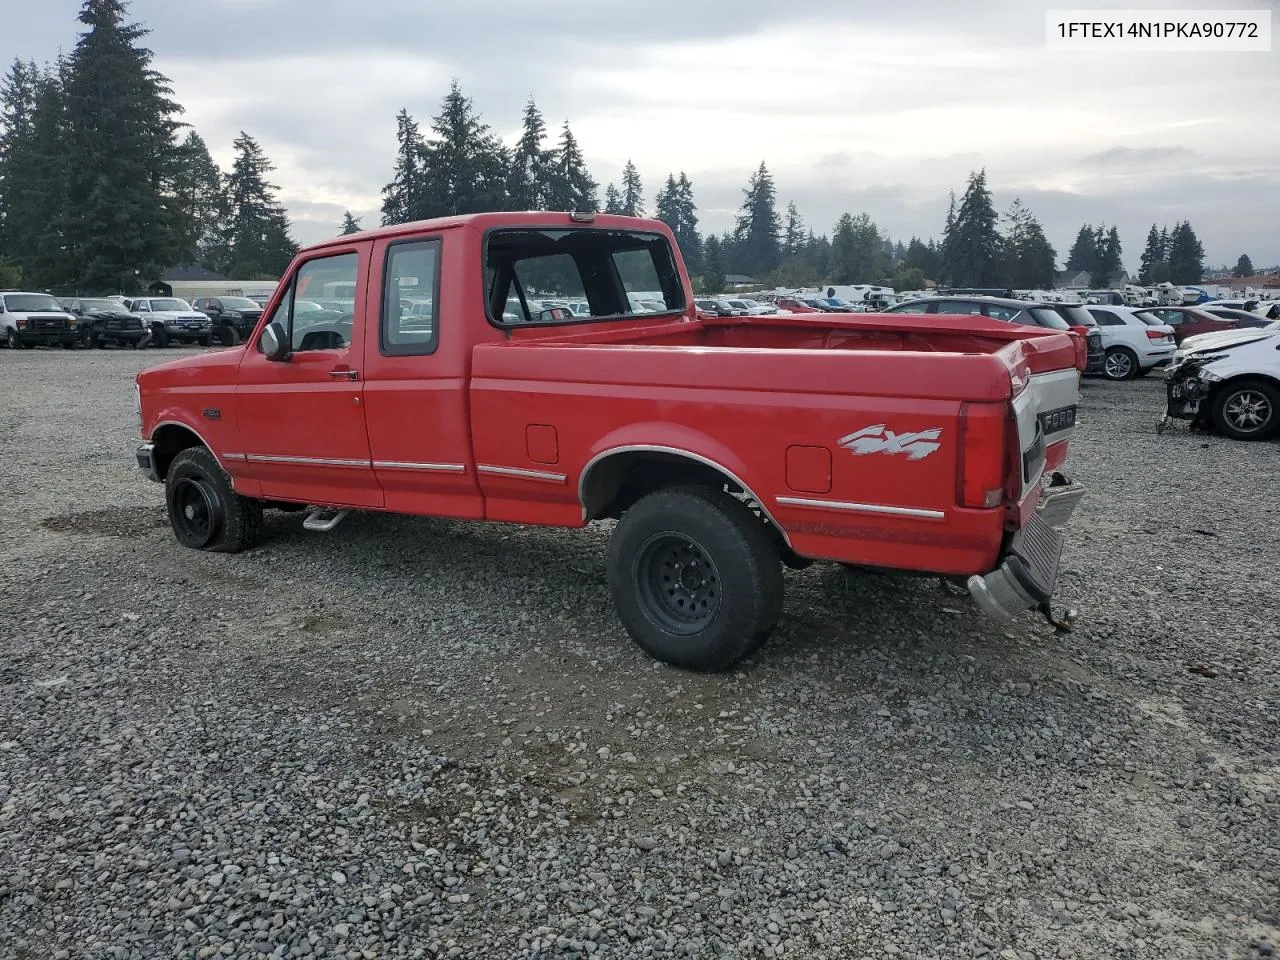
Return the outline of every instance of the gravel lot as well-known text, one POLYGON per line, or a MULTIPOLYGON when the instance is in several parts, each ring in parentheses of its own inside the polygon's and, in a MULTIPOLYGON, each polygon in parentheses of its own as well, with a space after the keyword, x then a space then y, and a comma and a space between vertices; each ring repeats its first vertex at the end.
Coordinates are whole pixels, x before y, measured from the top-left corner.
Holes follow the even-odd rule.
POLYGON ((1072 469, 1093 486, 1075 519, 1060 596, 1081 611, 1075 632, 1062 636, 1031 616, 999 630, 933 580, 846 573, 826 566, 789 574, 786 613, 773 641, 735 675, 696 677, 648 661, 615 623, 603 575, 605 528, 573 532, 375 516, 353 517, 328 536, 303 533, 299 517, 270 513, 267 545, 243 556, 208 556, 180 549, 164 521, 161 491, 134 470, 133 373, 179 351, 60 352, 0 353, 0 957, 137 957, 1087 957, 1230 958, 1280 954, 1280 630, 1275 447, 1153 429, 1163 396, 1160 382, 1088 383, 1072 469))

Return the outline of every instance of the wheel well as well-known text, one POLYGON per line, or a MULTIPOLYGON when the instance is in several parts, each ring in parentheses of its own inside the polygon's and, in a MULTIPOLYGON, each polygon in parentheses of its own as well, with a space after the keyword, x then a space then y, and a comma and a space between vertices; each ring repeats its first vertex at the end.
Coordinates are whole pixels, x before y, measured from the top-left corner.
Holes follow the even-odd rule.
POLYGON ((1224 391, 1244 381, 1259 381, 1276 390, 1280 391, 1280 380, 1267 374, 1249 372, 1235 375, 1215 385, 1207 401, 1215 403, 1224 391))
POLYGON ((153 433, 153 459, 158 475, 164 478, 172 461, 181 451, 192 447, 205 446, 201 438, 188 428, 175 424, 164 424, 153 433))
POLYGON ((581 482, 580 493, 586 520, 615 519, 641 498, 658 490, 675 486, 694 485, 723 490, 741 500, 757 513, 777 538, 780 548, 790 550, 785 533, 775 524, 768 511, 742 483, 722 468, 678 452, 642 450, 616 452, 589 466, 581 482))

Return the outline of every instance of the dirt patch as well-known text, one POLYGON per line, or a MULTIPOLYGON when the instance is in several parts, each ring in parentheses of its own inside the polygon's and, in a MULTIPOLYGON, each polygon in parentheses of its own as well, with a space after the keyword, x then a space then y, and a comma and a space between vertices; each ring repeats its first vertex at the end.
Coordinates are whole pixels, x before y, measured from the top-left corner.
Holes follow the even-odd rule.
POLYGON ((92 511, 62 514, 43 519, 39 525, 53 532, 93 536, 132 539, 145 537, 154 530, 168 526, 169 522, 165 511, 152 507, 110 507, 92 511))

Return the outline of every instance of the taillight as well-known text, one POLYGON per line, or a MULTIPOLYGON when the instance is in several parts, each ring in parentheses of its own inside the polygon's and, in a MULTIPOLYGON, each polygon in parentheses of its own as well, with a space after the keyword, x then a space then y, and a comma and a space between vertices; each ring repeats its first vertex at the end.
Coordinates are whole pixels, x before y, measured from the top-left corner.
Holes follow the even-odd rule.
POLYGON ((1009 424, 1013 421, 1005 404, 965 404, 961 405, 957 497, 961 506, 975 508, 992 508, 1000 506, 1005 496, 1005 484, 1009 468, 1008 451, 1009 424))
POLYGON ((1164 332, 1148 328, 1145 332, 1147 337, 1152 340, 1159 341, 1164 340, 1170 335, 1164 332))

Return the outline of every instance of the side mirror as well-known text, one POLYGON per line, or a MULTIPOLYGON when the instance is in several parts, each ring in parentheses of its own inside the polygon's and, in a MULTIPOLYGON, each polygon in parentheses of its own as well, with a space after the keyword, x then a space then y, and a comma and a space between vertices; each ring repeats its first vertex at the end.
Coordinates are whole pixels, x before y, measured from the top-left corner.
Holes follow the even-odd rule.
POLYGON ((540 311, 536 316, 537 321, 542 322, 563 321, 572 318, 572 313, 567 308, 557 307, 552 308, 540 311))
POLYGON ((260 339, 263 352, 268 360, 278 362, 286 360, 290 352, 290 345, 284 328, 278 323, 270 323, 264 329, 260 339))

